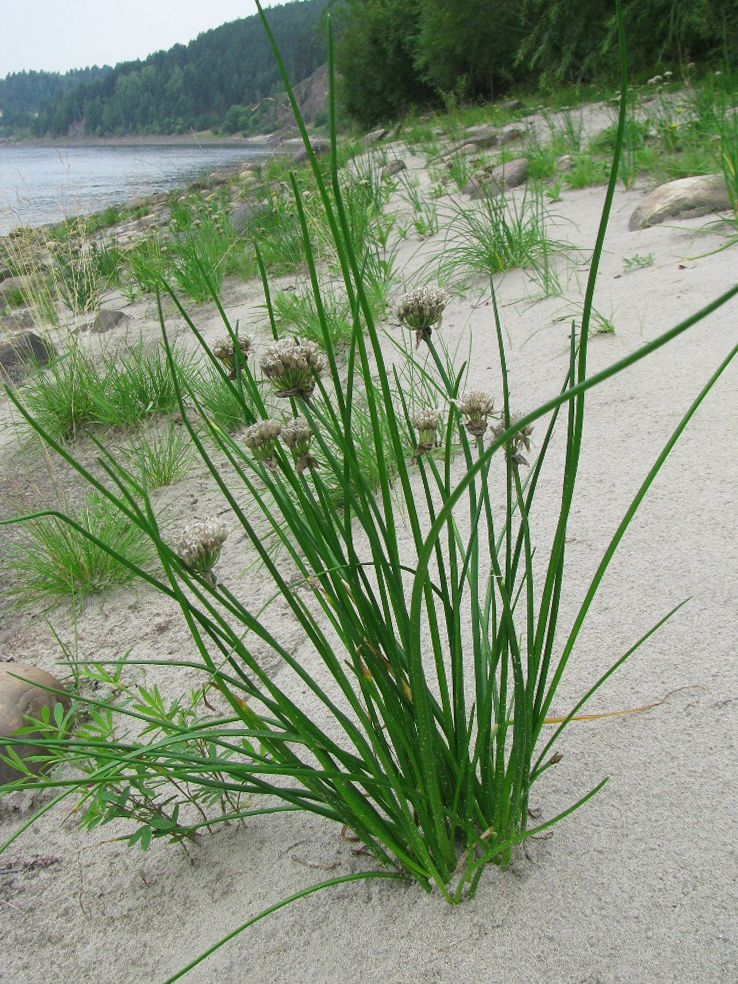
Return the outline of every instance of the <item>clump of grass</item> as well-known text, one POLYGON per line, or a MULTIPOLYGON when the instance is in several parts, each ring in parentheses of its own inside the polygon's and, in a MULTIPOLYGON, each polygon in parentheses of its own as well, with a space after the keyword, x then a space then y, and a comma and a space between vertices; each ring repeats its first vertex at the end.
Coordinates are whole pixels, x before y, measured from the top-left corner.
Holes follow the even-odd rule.
POLYGON ((142 292, 153 292, 157 290, 167 272, 167 255, 168 247, 160 238, 158 234, 154 233, 143 238, 127 251, 125 255, 125 266, 129 279, 131 293, 142 292))
POLYGON ((228 380, 223 372, 211 364, 202 368, 192 380, 190 390, 197 404, 197 411, 213 427, 230 434, 242 429, 252 423, 254 418, 245 394, 241 386, 228 380))
POLYGON ((229 224, 217 218, 206 217, 202 219, 196 219, 193 227, 180 234, 169 243, 168 254, 173 280, 185 294, 196 301, 207 301, 220 290, 228 266, 228 255, 236 247, 236 236, 229 224))
POLYGON ((520 201, 504 195, 486 195, 477 206, 455 204, 451 206, 451 215, 444 244, 440 252, 439 273, 444 280, 466 280, 470 277, 489 277, 517 268, 529 269, 547 292, 556 292, 557 283, 551 262, 552 258, 566 249, 566 243, 549 238, 546 229, 546 211, 542 201, 542 194, 537 190, 526 194, 520 201))
POLYGON ((320 316, 312 289, 296 293, 278 292, 273 299, 274 314, 278 331, 290 331, 298 337, 313 341, 325 349, 327 345, 324 334, 327 325, 333 346, 338 349, 344 349, 350 344, 353 328, 351 311, 345 296, 338 289, 321 291, 321 300, 324 315, 320 316))
POLYGON ((607 162, 603 157, 599 157, 588 154, 573 156, 572 168, 564 174, 564 180, 571 189, 577 189, 599 184, 605 184, 609 176, 609 167, 607 162))
POLYGON ((96 422, 99 405, 104 397, 106 384, 95 361, 81 346, 76 346, 59 358, 52 360, 46 368, 38 370, 27 378, 21 392, 22 404, 54 440, 74 440, 84 428, 96 422))
POLYGON ((142 530, 108 500, 92 491, 80 509, 67 509, 64 515, 50 510, 36 513, 23 520, 17 540, 10 543, 4 552, 2 568, 14 577, 4 592, 14 606, 50 608, 64 601, 79 602, 110 587, 132 581, 138 568, 149 565, 156 554, 149 539, 142 530))
POLYGON ((150 490, 174 484, 187 475, 195 464, 196 452, 189 435, 185 428, 170 419, 165 426, 154 430, 142 431, 126 445, 117 450, 127 469, 138 476, 145 487, 150 490))
MULTIPOLYGON (((94 356, 81 345, 77 343, 64 354, 28 377, 20 394, 21 403, 55 441, 75 440, 86 429, 95 426, 121 427, 135 425, 150 415, 172 413, 177 407, 177 390, 160 345, 141 344, 124 347, 94 356)), ((195 372, 192 359, 178 353, 181 375, 188 376, 195 372)))

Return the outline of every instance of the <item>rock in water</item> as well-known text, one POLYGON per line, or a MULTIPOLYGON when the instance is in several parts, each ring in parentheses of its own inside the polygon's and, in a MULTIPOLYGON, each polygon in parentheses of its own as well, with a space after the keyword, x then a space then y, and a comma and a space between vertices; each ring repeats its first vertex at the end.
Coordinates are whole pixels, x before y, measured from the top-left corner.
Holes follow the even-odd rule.
MULTIPOLYGON (((69 698, 60 696, 38 686, 63 689, 61 682, 52 675, 36 667, 14 663, 0 664, 0 754, 5 754, 8 747, 2 743, 2 737, 11 736, 19 729, 27 726, 29 719, 40 720, 43 708, 47 707, 52 715, 56 703, 61 703, 66 711, 70 706, 69 698)), ((12 746, 15 753, 24 760, 40 751, 33 744, 34 737, 38 737, 38 733, 24 735, 24 744, 12 746)), ((0 785, 17 780, 21 774, 7 763, 0 761, 0 785)), ((28 763, 30 768, 35 771, 36 763, 28 763)))

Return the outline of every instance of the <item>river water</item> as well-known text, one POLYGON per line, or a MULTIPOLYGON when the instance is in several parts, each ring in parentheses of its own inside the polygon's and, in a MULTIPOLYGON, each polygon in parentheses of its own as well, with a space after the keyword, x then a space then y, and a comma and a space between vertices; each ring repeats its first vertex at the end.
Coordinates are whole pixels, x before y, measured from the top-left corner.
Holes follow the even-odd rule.
POLYGON ((0 236, 18 226, 33 227, 99 211, 110 205, 118 205, 135 198, 186 185, 219 167, 266 156, 274 149, 265 147, 181 145, 157 145, 70 147, 36 147, 0 145, 0 236))

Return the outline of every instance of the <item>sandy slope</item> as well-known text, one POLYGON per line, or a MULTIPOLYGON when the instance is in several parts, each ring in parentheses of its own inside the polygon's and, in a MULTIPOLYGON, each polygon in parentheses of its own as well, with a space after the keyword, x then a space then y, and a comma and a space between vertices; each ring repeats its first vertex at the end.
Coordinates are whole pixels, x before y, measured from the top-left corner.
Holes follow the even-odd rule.
MULTIPOLYGON (((738 542, 735 531, 738 448, 738 365, 725 375, 675 451, 626 537, 574 656, 556 708, 559 712, 661 615, 688 595, 693 600, 614 677, 590 710, 625 709, 672 696, 651 712, 572 725, 560 745, 565 760, 534 788, 534 805, 548 817, 607 776, 611 779, 599 796, 545 840, 532 841, 507 872, 489 868, 475 899, 454 909, 413 885, 376 881, 341 886, 290 907, 240 936, 185 978, 190 984, 318 981, 371 984, 478 982, 498 984, 733 984, 738 978, 738 860, 735 836, 738 715, 738 542)), ((370 859, 355 856, 334 827, 306 815, 267 816, 204 838, 190 861, 176 848, 156 845, 146 854, 106 840, 122 830, 111 826, 85 837, 59 808, 26 832, 0 859, 0 982, 34 984, 51 976, 65 984, 156 984, 257 911, 316 881, 374 865, 370 859), (9 863, 54 857, 56 863, 27 872, 7 872, 9 863)), ((571 539, 564 623, 581 597, 610 535, 658 451, 708 375, 735 342, 735 301, 682 338, 591 395, 571 539)), ((591 341, 591 369, 601 368, 665 330, 734 283, 735 250, 690 260, 713 242, 691 235, 706 219, 629 233, 627 220, 643 189, 617 193, 595 304, 617 330, 591 341), (651 252, 655 265, 623 276, 623 258, 651 252)), ((605 190, 568 191, 552 210, 560 217, 557 233, 579 248, 562 261, 566 295, 531 303, 532 286, 523 272, 508 273, 498 287, 509 346, 513 401, 524 411, 558 391, 564 373, 570 320, 576 313, 605 190)), ((79 622, 80 657, 117 656, 130 647, 137 656, 178 657, 194 650, 177 612, 143 589, 121 589, 87 606, 79 622)), ((470 386, 496 390, 499 378, 490 307, 472 295, 449 304, 443 332, 450 348, 471 346, 470 386)), ((0 614, 0 656, 54 669, 58 654, 43 620, 0 614)), ((269 593, 261 578, 243 574, 248 548, 235 537, 225 547, 219 575, 256 603, 269 593)), ((217 503, 209 481, 195 474, 163 494, 176 519, 217 503)), ((252 321, 261 301, 256 285, 232 285, 224 293, 229 316, 252 321)), ((0 837, 9 836, 30 813, 31 795, 19 794, 0 801, 0 837)), ((307 661, 313 656, 278 604, 269 615, 275 633, 307 661)), ((401 245, 398 269, 415 270, 434 244, 409 240, 401 245)), ((155 677, 171 693, 185 689, 196 677, 162 669, 155 677)), ((157 332, 152 307, 134 305, 132 331, 157 332)), ((210 340, 219 335, 217 315, 205 305, 194 312, 210 340)), ((17 466, 7 459, 14 440, 7 429, 1 439, 5 488, 17 466)), ((59 613, 52 622, 68 638, 71 630, 59 613)), ((556 486, 539 503, 554 509, 556 486)))

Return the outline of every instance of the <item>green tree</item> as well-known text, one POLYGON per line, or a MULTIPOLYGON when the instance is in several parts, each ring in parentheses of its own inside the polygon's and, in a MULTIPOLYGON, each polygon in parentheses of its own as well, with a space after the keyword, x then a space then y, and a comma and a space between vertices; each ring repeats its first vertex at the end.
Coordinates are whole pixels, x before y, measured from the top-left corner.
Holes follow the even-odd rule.
POLYGON ((420 0, 347 0, 339 20, 341 35, 336 58, 342 81, 342 100, 349 115, 365 126, 400 115, 412 105, 421 105, 433 100, 435 91, 421 76, 416 65, 417 39, 420 28, 420 0))
POLYGON ((494 98, 500 88, 515 77, 515 57, 522 38, 520 0, 419 0, 419 25, 415 61, 424 80, 436 90, 443 93, 452 92, 463 98, 477 97, 494 98))

